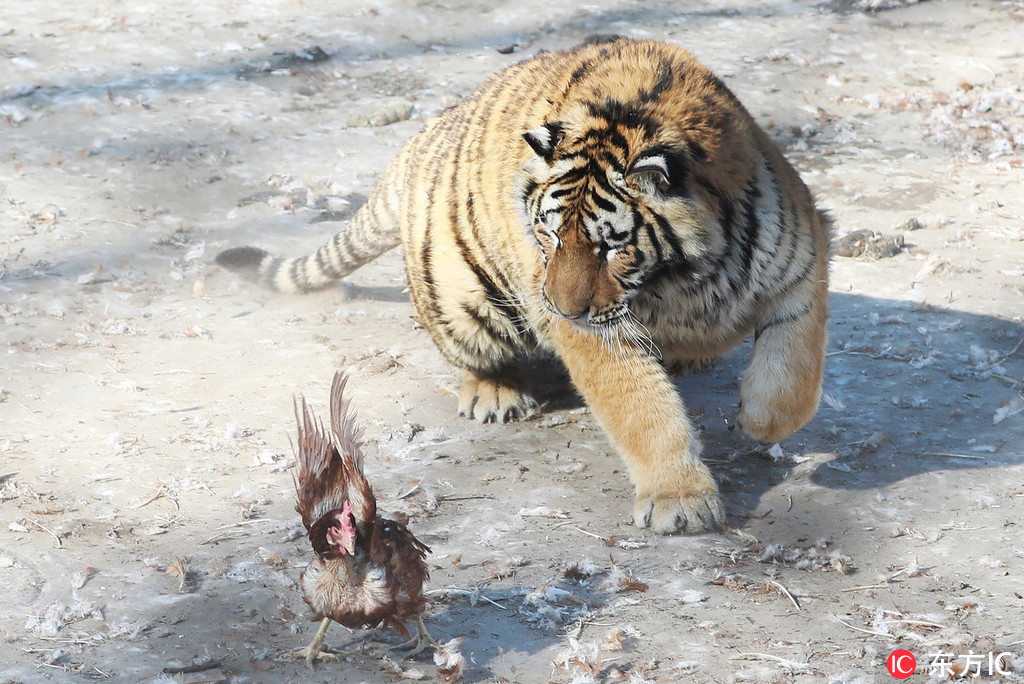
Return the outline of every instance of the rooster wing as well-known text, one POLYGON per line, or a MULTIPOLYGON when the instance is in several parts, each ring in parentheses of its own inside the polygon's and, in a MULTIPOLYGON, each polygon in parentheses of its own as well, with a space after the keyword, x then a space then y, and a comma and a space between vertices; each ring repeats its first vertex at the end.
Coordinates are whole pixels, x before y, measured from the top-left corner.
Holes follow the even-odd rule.
POLYGON ((387 586, 392 600, 392 611, 384 621, 385 626, 392 626, 403 635, 409 636, 404 622, 411 619, 418 621, 426 609, 427 601, 423 594, 423 585, 430 578, 425 559, 431 548, 418 540, 403 523, 386 518, 378 520, 376 533, 370 546, 370 562, 372 566, 385 569, 387 586))
POLYGON ((355 426, 355 415, 349 412, 350 402, 343 397, 347 377, 338 372, 333 379, 331 394, 331 423, 333 438, 313 415, 304 398, 295 401, 295 411, 298 428, 297 446, 296 509, 300 515, 314 549, 319 556, 334 555, 323 533, 335 523, 335 512, 351 512, 357 523, 372 523, 376 516, 376 503, 373 492, 363 473, 363 456, 361 450, 362 431, 355 426))

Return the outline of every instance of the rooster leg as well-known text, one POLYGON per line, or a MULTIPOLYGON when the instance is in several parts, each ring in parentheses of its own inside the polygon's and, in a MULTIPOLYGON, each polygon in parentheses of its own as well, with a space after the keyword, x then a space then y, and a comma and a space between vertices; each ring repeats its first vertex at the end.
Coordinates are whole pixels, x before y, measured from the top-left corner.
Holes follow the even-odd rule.
POLYGON ((307 647, 299 651, 288 654, 289 657, 300 658, 305 660, 307 668, 313 669, 313 665, 316 660, 337 660, 337 656, 320 651, 328 628, 332 620, 325 617, 322 621, 316 634, 313 639, 307 647))
POLYGON ((429 646, 437 647, 438 643, 428 632, 420 616, 416 618, 417 633, 412 639, 404 643, 390 648, 390 650, 398 651, 407 650, 410 651, 401 657, 403 660, 419 654, 429 646))

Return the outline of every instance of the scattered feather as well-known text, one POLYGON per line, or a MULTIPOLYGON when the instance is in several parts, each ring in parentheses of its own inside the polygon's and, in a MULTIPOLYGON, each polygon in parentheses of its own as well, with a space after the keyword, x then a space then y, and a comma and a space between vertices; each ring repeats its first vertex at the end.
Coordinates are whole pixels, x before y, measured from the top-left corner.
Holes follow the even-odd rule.
POLYGON ((585 560, 569 566, 564 572, 562 576, 566 579, 574 580, 582 583, 583 582, 602 572, 603 571, 591 562, 585 560))
POLYGON ((173 561, 167 565, 164 571, 168 575, 179 579, 178 593, 183 593, 189 576, 189 572, 184 560, 178 557, 174 557, 173 561))
POLYGON ((461 653, 460 648, 464 638, 457 637, 435 647, 433 657, 437 670, 437 677, 445 682, 457 682, 462 680, 465 661, 461 653))
POLYGON ((524 517, 536 517, 560 519, 566 519, 570 517, 568 513, 564 511, 550 508, 545 506, 540 506, 528 509, 524 508, 519 511, 519 516, 524 517))
POLYGON ((427 678, 427 674, 418 668, 411 668, 407 669, 403 667, 400 661, 397 661, 385 654, 381 659, 382 664, 385 670, 395 677, 402 680, 419 681, 427 678))
POLYGON ((678 594, 676 598, 682 603, 687 604, 691 604, 700 603, 706 601, 708 597, 700 591, 693 589, 687 589, 678 594))
POLYGON ((641 593, 645 592, 650 588, 647 584, 635 578, 631 571, 627 573, 617 564, 613 560, 610 572, 604 583, 605 588, 610 591, 616 593, 632 592, 641 593))
POLYGON ((992 420, 993 424, 999 424, 1007 418, 1014 415, 1024 412, 1024 395, 1018 394, 1006 402, 1001 405, 994 414, 992 420))
POLYGON ((96 573, 96 569, 92 567, 88 567, 84 569, 74 572, 71 576, 70 581, 73 589, 81 589, 96 573))

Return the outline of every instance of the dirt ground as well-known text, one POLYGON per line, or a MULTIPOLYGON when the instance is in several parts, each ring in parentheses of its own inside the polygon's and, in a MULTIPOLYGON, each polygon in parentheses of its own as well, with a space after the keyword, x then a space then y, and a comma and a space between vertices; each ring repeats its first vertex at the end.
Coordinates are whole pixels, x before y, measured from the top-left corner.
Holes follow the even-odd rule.
POLYGON ((310 673, 281 654, 303 647, 315 632, 296 582, 311 554, 293 506, 292 397, 301 393, 323 414, 334 369, 344 369, 369 440, 367 468, 383 507, 410 513, 414 532, 433 549, 428 626, 440 640, 459 638, 466 682, 886 682, 889 652, 904 647, 918 658, 917 682, 943 680, 929 665, 937 653, 952 654, 961 669, 982 653, 981 680, 1024 681, 1024 26, 1024 2, 720 0, 702 3, 614 0, 584 5, 521 0, 499 9, 479 0, 264 0, 248 2, 41 1, 5 4, 0 16, 0 558, 0 682, 382 682, 439 676, 429 656, 399 663, 383 653, 394 633, 353 633, 333 625, 326 642, 341 658, 310 673), (222 248, 253 243, 282 255, 303 255, 339 229, 405 139, 495 70, 542 50, 568 47, 597 32, 662 39, 686 46, 721 76, 779 143, 838 224, 825 398, 814 422, 780 445, 758 445, 730 430, 747 349, 678 382, 722 489, 732 531, 666 539, 637 531, 630 519, 632 493, 623 465, 555 362, 540 360, 530 369, 546 409, 537 419, 515 425, 478 425, 455 416, 457 375, 414 324, 399 252, 389 253, 328 292, 292 297, 263 292, 211 264, 222 248))

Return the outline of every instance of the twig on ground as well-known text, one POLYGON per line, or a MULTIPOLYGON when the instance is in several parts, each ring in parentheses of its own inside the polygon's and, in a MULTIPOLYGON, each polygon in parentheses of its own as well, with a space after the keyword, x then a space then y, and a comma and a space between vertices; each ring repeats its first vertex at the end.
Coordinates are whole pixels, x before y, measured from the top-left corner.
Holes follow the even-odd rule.
POLYGON ((423 593, 430 595, 438 595, 436 596, 451 595, 463 596, 473 600, 474 598, 485 601, 502 610, 508 610, 508 608, 501 605, 483 594, 479 589, 475 590, 469 590, 454 588, 447 588, 443 589, 431 590, 423 593))
POLYGON ((204 662, 188 666, 174 667, 169 667, 163 668, 162 673, 171 675, 186 674, 190 674, 202 672, 221 667, 221 659, 209 659, 204 662))
POLYGON ((960 459, 975 460, 987 460, 987 456, 965 454, 946 452, 903 452, 909 455, 924 457, 936 457, 960 459))
POLYGON ((879 583, 870 585, 864 585, 842 589, 840 593, 844 593, 877 589, 885 588, 889 587, 889 581, 884 581, 879 583))
POLYGON ((575 525, 571 525, 572 529, 591 537, 602 541, 603 542, 607 542, 608 538, 585 530, 575 525))
POLYGON ((62 547, 62 542, 59 536, 51 530, 44 526, 36 520, 30 518, 26 518, 26 520, 40 529, 46 532, 56 540, 58 548, 62 547))
POLYGON ((1015 355, 1024 345, 1024 336, 1021 339, 1012 350, 1005 354, 1000 357, 994 365, 998 364, 1015 355))
POLYGON ((761 546, 760 542, 756 537, 749 533, 732 527, 724 523, 721 526, 723 530, 737 536, 740 540, 749 545, 757 547, 761 546))
POLYGON ((894 638, 893 635, 869 630, 857 627, 848 623, 841 619, 838 615, 832 614, 835 619, 843 625, 855 631, 875 636, 890 638, 894 638))
POLYGON ((730 656, 730 660, 752 659, 765 660, 777 663, 793 671, 806 672, 811 671, 811 666, 805 663, 802 663, 769 654, 749 652, 751 653, 739 653, 730 656))
POLYGON ((773 585, 790 600, 797 609, 798 610, 802 610, 800 604, 790 591, 783 585, 779 582, 775 580, 768 580, 773 585))
POLYGON ((218 541, 231 536, 231 533, 227 532, 222 532, 197 544, 197 546, 201 546, 218 541))
POLYGON ((137 504, 131 506, 131 508, 136 509, 144 507, 160 498, 162 496, 164 496, 174 503, 176 510, 180 510, 180 507, 176 499, 175 499, 169 495, 168 490, 163 484, 158 488, 157 488, 154 494, 145 500, 137 504))
POLYGON ((907 625, 929 627, 939 629, 943 629, 947 626, 936 623, 922 620, 899 619, 896 622, 907 625))
POLYGON ((222 530, 264 522, 279 522, 269 518, 252 518, 252 519, 230 523, 218 526, 217 530, 222 530))
MULTIPOLYGON (((263 522, 281 522, 270 518, 257 518, 246 520, 219 526, 217 529, 222 530, 227 530, 240 527, 263 522)), ((232 532, 225 531, 217 534, 197 544, 197 546, 201 546, 219 541, 232 536, 232 532)))

